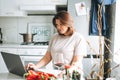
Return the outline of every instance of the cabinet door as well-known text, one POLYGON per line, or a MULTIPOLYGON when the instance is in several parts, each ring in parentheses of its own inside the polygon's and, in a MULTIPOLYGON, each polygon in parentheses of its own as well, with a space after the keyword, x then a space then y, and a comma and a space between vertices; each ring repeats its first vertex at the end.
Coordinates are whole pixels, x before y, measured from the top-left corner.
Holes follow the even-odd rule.
POLYGON ((51 4, 62 5, 67 5, 67 0, 22 0, 23 4, 26 5, 47 5, 51 4))
POLYGON ((19 4, 20 6, 21 2, 17 0, 9 0, 11 1, 7 0, 0 0, 0 6, 1 4, 0 9, 1 7, 0 12, 0 16, 23 16, 24 14, 25 13, 19 10, 19 4))
MULTIPOLYGON (((4 62, 3 58, 2 57, 1 52, 0 54, 0 66, 1 64, 0 69, 0 73, 8 72, 8 70, 5 63, 4 62)), ((0 52, 3 51, 3 52, 16 53, 17 49, 9 48, 0 48, 0 52)))
POLYGON ((22 55, 29 55, 27 56, 31 55, 29 56, 33 55, 37 55, 35 56, 40 55, 44 56, 46 52, 47 49, 34 49, 30 48, 26 48, 24 49, 19 49, 17 50, 17 54, 22 55))
POLYGON ((7 72, 8 72, 8 70, 6 66, 2 57, 1 52, 0 55, 0 66, 1 64, 0 69, 0 73, 7 72))
POLYGON ((3 52, 6 52, 16 54, 17 50, 17 48, 1 48, 2 53, 3 52))
MULTIPOLYGON (((44 48, 34 49, 36 48, 32 49, 34 48, 25 48, 23 49, 19 49, 17 50, 17 54, 19 54, 21 56, 23 64, 24 63, 25 64, 31 62, 36 63, 45 55, 47 48, 42 49, 44 48)), ((49 64, 44 67, 47 69, 53 69, 52 62, 49 63, 49 64)))

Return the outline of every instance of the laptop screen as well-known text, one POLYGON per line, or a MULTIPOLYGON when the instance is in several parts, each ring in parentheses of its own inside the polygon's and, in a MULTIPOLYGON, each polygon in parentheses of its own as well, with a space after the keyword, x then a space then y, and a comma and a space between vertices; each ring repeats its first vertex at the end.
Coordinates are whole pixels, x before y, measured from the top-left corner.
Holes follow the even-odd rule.
POLYGON ((16 54, 5 52, 1 52, 3 59, 7 67, 9 72, 20 76, 24 76, 22 75, 26 72, 22 62, 20 56, 16 54))

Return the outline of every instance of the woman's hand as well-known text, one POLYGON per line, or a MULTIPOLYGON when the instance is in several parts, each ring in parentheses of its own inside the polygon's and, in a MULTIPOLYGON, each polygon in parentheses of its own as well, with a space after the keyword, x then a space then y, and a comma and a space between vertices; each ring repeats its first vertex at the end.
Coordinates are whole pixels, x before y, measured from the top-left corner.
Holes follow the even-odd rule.
POLYGON ((30 69, 34 70, 38 69, 36 65, 32 63, 28 63, 25 67, 27 70, 31 70, 30 69))

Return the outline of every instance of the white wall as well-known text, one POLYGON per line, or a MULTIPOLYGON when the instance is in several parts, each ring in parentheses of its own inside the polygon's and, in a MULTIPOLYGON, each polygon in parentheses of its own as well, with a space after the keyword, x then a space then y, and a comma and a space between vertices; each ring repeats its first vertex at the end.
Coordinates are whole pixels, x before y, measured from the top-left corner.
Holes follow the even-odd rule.
POLYGON ((20 17, 22 18, 18 17, 20 18, 14 17, 1 17, 0 20, 0 28, 2 28, 3 38, 3 42, 6 43, 19 43, 23 42, 23 38, 22 37, 19 33, 26 33, 27 29, 27 24, 30 23, 51 23, 52 26, 52 17, 54 16, 29 16, 27 17, 22 17, 24 18, 20 17))
MULTIPOLYGON (((115 31, 114 40, 114 57, 113 58, 114 62, 114 66, 118 64, 120 64, 120 9, 119 11, 120 7, 120 0, 116 0, 116 11, 115 24, 115 29, 114 33, 115 31)), ((112 71, 112 75, 118 78, 116 79, 119 80, 120 78, 120 66, 118 67, 112 71)))

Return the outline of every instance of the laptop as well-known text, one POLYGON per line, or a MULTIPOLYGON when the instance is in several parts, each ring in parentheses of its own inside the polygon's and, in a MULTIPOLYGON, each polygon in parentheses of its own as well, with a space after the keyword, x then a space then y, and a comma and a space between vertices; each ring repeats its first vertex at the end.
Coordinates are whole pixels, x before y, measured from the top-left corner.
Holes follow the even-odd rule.
POLYGON ((3 59, 7 67, 9 72, 23 77, 24 73, 26 73, 26 71, 21 60, 20 56, 19 55, 6 52, 1 52, 3 59))

